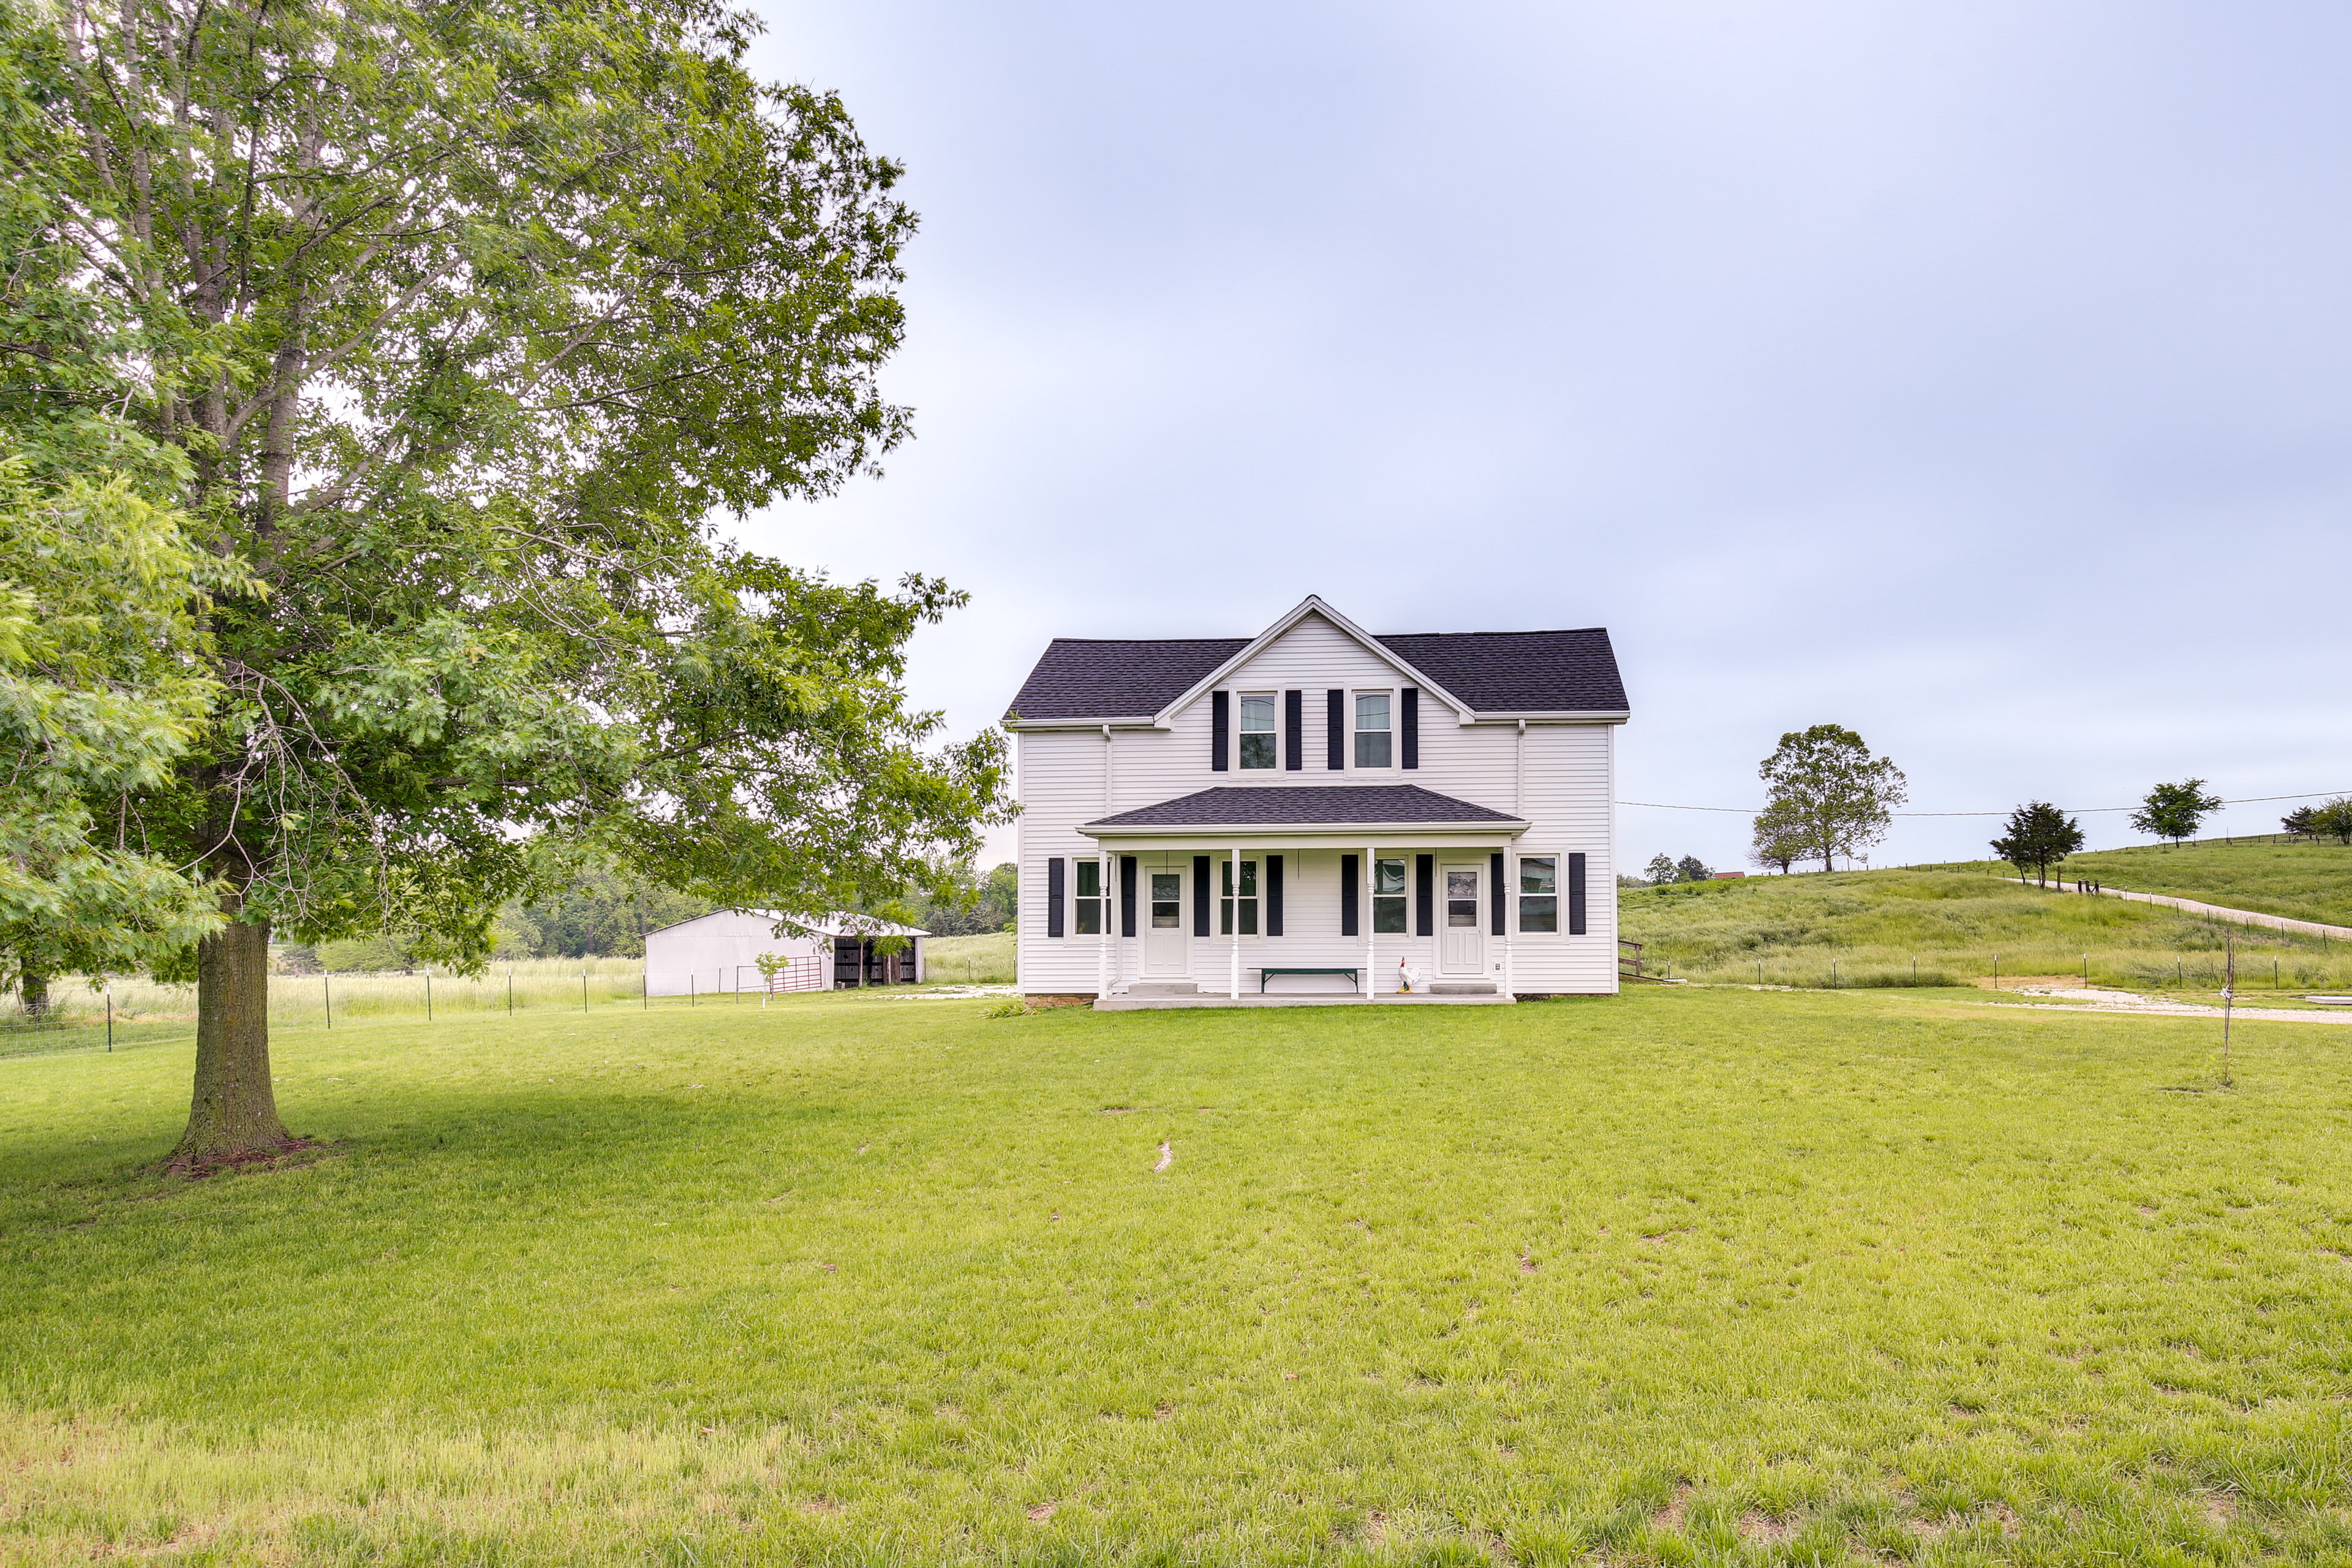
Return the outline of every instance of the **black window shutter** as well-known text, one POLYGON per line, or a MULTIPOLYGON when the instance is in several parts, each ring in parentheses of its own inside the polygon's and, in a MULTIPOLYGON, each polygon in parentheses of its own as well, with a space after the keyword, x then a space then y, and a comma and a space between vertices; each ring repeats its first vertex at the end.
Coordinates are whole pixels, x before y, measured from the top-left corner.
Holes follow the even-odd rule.
POLYGON ((1285 767, 1286 771, 1301 771, 1303 767, 1303 692, 1297 689, 1285 691, 1285 767))
POLYGON ((1586 856, 1582 853, 1571 853, 1568 858, 1569 933, 1572 935, 1582 935, 1587 933, 1586 856))
POLYGON ((1346 762, 1346 736, 1345 691, 1341 689, 1328 689, 1327 693, 1327 768, 1330 771, 1343 771, 1346 762))
POLYGON ((1197 937, 1209 937, 1212 928, 1212 911, 1216 894, 1212 883, 1212 858, 1207 856, 1194 856, 1193 860, 1193 934, 1197 937))
POLYGON ((1434 857, 1429 853, 1416 856, 1416 916, 1417 934, 1425 938, 1433 932, 1434 879, 1434 857))
POLYGON ((1340 858, 1340 934, 1352 937, 1359 934, 1359 856, 1344 853, 1340 858))
POLYGON ((1402 692, 1402 766, 1406 769, 1417 769, 1419 764, 1419 692, 1417 689, 1406 688, 1402 692))
POLYGON ((1284 856, 1273 855, 1265 858, 1265 934, 1273 938, 1284 935, 1284 856))
POLYGON ((1229 771, 1230 692, 1220 690, 1212 693, 1213 756, 1211 765, 1213 771, 1229 771))
POLYGON ((1138 918, 1138 858, 1133 856, 1121 856, 1119 859, 1120 935, 1130 938, 1137 936, 1138 918))
POLYGON ((1490 855, 1490 930, 1493 936, 1504 936, 1507 931, 1506 922, 1505 856, 1498 852, 1490 855))
POLYGON ((1046 895, 1047 933, 1048 938, 1062 938, 1065 931, 1066 859, 1060 857, 1048 858, 1046 895))

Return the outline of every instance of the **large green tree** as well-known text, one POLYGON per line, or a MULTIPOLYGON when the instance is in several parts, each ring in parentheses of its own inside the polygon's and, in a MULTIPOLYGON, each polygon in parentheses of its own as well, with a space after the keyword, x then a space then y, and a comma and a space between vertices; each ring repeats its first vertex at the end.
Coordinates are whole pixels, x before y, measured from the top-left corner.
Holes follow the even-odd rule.
POLYGON ((2222 798, 2206 792, 2204 780, 2192 778, 2177 783, 2160 784, 2153 787, 2128 820, 2136 831, 2177 842, 2192 838, 2205 817, 2222 808, 2222 798))
POLYGON ((400 929, 442 963, 478 961, 499 907, 602 862, 725 902, 808 909, 884 896, 976 847, 976 826, 1002 809, 1001 741, 947 745, 900 689, 907 638, 961 598, 934 580, 846 586, 730 547, 709 520, 835 489, 904 437, 908 416, 880 395, 875 373, 900 339, 898 254, 914 222, 837 100, 803 89, 761 87, 741 66, 751 22, 700 1, 121 0, 103 8, 1 0, 26 118, 5 174, 45 192, 80 296, 131 344, 124 418, 186 456, 188 510, 210 550, 245 562, 252 586, 215 595, 203 631, 223 699, 167 784, 136 795, 131 815, 210 888, 223 923, 197 944, 198 1047, 192 1117, 177 1157, 194 1164, 285 1144, 268 1062, 266 946, 273 928, 305 940, 400 929))
POLYGON ((1907 799, 1906 780, 1891 760, 1874 756, 1857 732, 1835 724, 1822 724, 1783 734, 1774 753, 1759 765, 1759 773, 1769 785, 1765 816, 1789 841, 1803 845, 1806 853, 1821 857, 1823 870, 1833 870, 1838 855, 1853 856, 1881 840, 1890 824, 1892 808, 1907 799))

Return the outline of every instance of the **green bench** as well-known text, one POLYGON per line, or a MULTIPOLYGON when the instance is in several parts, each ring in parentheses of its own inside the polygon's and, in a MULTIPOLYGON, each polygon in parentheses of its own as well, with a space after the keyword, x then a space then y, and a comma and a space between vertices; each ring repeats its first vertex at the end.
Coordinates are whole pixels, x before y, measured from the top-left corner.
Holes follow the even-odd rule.
POLYGON ((1355 967, 1270 967, 1260 969, 1261 994, 1265 993, 1267 981, 1275 975, 1344 975, 1349 978, 1352 989, 1360 989, 1360 970, 1355 967))

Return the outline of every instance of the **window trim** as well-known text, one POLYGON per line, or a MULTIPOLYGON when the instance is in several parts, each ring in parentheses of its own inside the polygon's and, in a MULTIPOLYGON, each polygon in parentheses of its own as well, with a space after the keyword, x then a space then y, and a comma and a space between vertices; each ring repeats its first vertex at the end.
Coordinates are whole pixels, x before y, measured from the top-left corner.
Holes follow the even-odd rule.
POLYGON ((1411 936, 1412 857, 1407 854, 1393 856, 1374 856, 1371 874, 1367 879, 1370 905, 1371 934, 1411 936), (1381 892, 1380 868, 1384 866, 1397 867, 1397 892, 1381 892), (1395 925, 1385 929, 1381 922, 1383 905, 1393 906, 1395 925))
POLYGON ((1244 691, 1235 688, 1234 719, 1234 772, 1251 773, 1280 773, 1283 770, 1282 745, 1282 694, 1278 689, 1244 691), (1269 728, 1263 731, 1247 730, 1248 706, 1254 700, 1265 701, 1271 720, 1269 728), (1257 735, 1267 736, 1267 761, 1262 765, 1253 765, 1246 759, 1249 738, 1257 735))
MULTIPOLYGON (((1265 935, 1266 865, 1265 858, 1242 858, 1238 863, 1243 868, 1238 879, 1244 890, 1239 895, 1241 923, 1255 929, 1244 929, 1239 934, 1246 939, 1265 935)), ((1235 857, 1225 855, 1218 858, 1218 910, 1216 937, 1228 940, 1235 934, 1235 857)))
POLYGON ((1566 876, 1567 852, 1549 848, 1535 851, 1514 851, 1511 858, 1511 934, 1534 938, 1553 938, 1566 933, 1567 899, 1566 876), (1553 906, 1553 928, 1549 931, 1527 929, 1523 917, 1526 900, 1549 898, 1553 906), (1528 860, 1550 862, 1553 890, 1548 894, 1526 892, 1524 867, 1528 860))
POLYGON ((1368 688, 1348 688, 1346 710, 1348 729, 1346 755, 1349 772, 1395 772, 1399 765, 1399 737, 1398 689, 1393 687, 1368 688), (1374 696, 1389 699, 1389 724, 1385 731, 1366 731, 1359 721, 1360 698, 1374 696), (1383 764, 1367 764, 1360 762, 1360 737, 1368 734, 1385 734, 1389 739, 1389 762, 1383 764))
POLYGON ((1101 860, 1094 857, 1080 857, 1075 860, 1072 896, 1071 935, 1098 940, 1103 935, 1107 921, 1108 899, 1103 883, 1101 860), (1091 893, 1087 890, 1091 880, 1096 889, 1091 893), (1093 922, 1092 929, 1087 928, 1089 918, 1093 922))

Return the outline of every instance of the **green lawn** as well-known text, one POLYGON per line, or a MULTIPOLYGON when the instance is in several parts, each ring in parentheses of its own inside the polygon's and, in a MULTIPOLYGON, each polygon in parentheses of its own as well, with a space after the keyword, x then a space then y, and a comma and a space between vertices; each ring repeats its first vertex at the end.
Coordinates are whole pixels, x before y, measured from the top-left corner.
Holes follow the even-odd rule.
POLYGON ((2149 847, 2075 856, 2066 862, 2066 876, 2101 880, 2110 887, 2191 898, 2225 906, 2342 925, 2352 925, 2352 847, 2331 843, 2247 842, 2239 844, 2202 843, 2179 848, 2149 847))
POLYGON ((2002 1010, 1935 994, 1662 989, 1508 1009, 1039 1014, 989 1020, 982 1003, 828 994, 774 1005, 289 1031, 278 1047, 283 1107, 332 1153, 306 1166, 175 1185, 144 1175, 184 1114, 189 1056, 177 1046, 0 1061, 0 1561, 365 1563, 2342 1563, 2352 1557, 2352 1032, 2279 1023, 2240 1028, 2234 1090, 2217 1090, 2208 1024, 2002 1010))
POLYGON ((1621 897, 1622 933, 1644 943, 1643 961, 1653 970, 1704 979, 1808 986, 1972 984, 1999 969, 2003 976, 2086 976, 2091 983, 2141 990, 2211 991, 2221 984, 2226 947, 2235 946, 2244 984, 2268 986, 2274 961, 2283 989, 2352 988, 2352 945, 2202 921, 2170 910, 2027 886, 1986 869, 1850 871, 1627 889, 1621 897))

